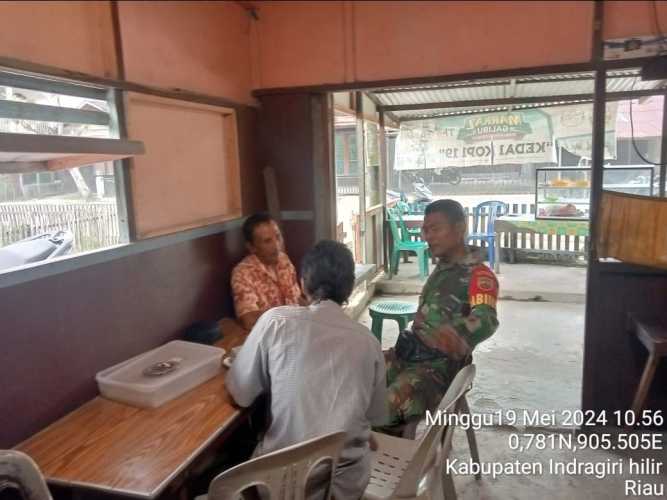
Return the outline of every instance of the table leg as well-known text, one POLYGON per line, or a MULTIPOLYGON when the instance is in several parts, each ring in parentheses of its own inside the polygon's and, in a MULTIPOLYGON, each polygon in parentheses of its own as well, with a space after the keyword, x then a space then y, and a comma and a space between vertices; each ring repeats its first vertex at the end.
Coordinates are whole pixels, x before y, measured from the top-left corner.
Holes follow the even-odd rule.
POLYGON ((656 354, 652 352, 649 356, 644 370, 632 405, 632 409, 636 416, 639 416, 643 407, 660 358, 656 354))

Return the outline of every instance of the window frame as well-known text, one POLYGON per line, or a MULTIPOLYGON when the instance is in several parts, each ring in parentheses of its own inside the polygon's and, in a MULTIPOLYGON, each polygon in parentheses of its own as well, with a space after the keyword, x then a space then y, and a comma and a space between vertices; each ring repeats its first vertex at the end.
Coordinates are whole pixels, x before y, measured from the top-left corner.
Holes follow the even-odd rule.
MULTIPOLYGON (((119 244, 54 258, 0 271, 0 289, 9 286, 46 276, 85 266, 85 256, 90 262, 90 256, 96 253, 91 262, 96 262, 104 254, 113 259, 113 250, 133 244, 131 228, 132 224, 129 191, 129 180, 127 175, 128 159, 112 161, 114 176, 114 182, 119 238, 119 244), (79 262, 84 265, 78 267, 79 262)), ((46 75, 28 74, 0 70, 0 85, 10 87, 83 98, 87 98, 106 101, 109 109, 109 139, 121 140, 127 138, 123 125, 123 92, 117 89, 81 82, 59 80, 46 75)), ((35 185, 39 185, 39 176, 42 171, 35 171, 35 185)))
MULTIPOLYGON (((123 242, 117 245, 12 268, 0 272, 0 290, 65 273, 71 272, 172 246, 197 239, 240 229, 245 217, 240 213, 234 218, 169 234, 143 239, 136 239, 129 172, 132 158, 113 161, 120 235, 123 242)), ((88 93, 87 97, 104 95, 109 103, 110 129, 115 126, 120 140, 127 139, 126 114, 126 99, 129 92, 133 92, 219 107, 228 108, 234 111, 235 149, 238 156, 240 145, 238 134, 238 103, 216 97, 177 91, 169 91, 131 84, 122 81, 93 79, 87 80, 74 80, 57 72, 53 74, 21 69, 0 69, 0 85, 11 86, 17 82, 30 85, 30 89, 51 92, 82 90, 88 93)), ((312 220, 312 214, 298 211, 282 211, 283 220, 312 220)), ((238 169, 242 168, 239 157, 238 169)))

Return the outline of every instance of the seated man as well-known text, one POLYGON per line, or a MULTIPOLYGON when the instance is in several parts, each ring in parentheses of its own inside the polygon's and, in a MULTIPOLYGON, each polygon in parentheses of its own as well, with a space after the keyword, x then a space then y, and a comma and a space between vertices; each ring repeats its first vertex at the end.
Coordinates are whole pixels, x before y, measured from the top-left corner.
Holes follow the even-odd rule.
POLYGON ((268 214, 261 213, 250 216, 243 224, 243 234, 249 254, 235 267, 232 273, 231 283, 236 315, 244 329, 250 330, 261 315, 270 308, 285 305, 299 305, 302 294, 297 279, 295 268, 283 250, 283 239, 277 224, 268 214))
POLYGON ((439 403, 456 373, 477 344, 491 336, 497 328, 496 303, 498 292, 498 282, 493 272, 481 262, 479 255, 465 244, 466 230, 466 216, 461 205, 453 200, 438 200, 426 206, 422 237, 428 242, 431 253, 440 260, 422 290, 418 311, 411 329, 400 332, 395 347, 386 352, 389 411, 389 426, 379 430, 398 435, 405 424, 423 417, 427 409, 433 411, 439 403))
POLYGON ((237 355, 226 379, 227 388, 237 404, 246 408, 261 394, 269 394, 271 420, 267 431, 254 453, 256 457, 324 434, 344 430, 347 435, 334 482, 333 495, 337 500, 360 499, 370 477, 369 439, 371 435, 370 426, 383 424, 386 420, 386 382, 384 361, 380 344, 366 328, 348 317, 341 308, 351 293, 354 283, 354 261, 351 253, 343 244, 332 241, 321 241, 305 256, 302 268, 302 281, 305 294, 311 305, 306 307, 285 306, 272 309, 260 318, 237 355))

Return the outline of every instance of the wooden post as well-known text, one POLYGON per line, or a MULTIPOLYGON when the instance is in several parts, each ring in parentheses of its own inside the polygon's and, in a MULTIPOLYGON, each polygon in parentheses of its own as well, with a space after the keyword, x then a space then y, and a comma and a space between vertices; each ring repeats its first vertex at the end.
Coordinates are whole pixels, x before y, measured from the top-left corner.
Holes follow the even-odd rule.
POLYGON ((280 208, 278 192, 274 169, 268 165, 263 171, 267 204, 269 213, 276 221, 280 221, 280 208))

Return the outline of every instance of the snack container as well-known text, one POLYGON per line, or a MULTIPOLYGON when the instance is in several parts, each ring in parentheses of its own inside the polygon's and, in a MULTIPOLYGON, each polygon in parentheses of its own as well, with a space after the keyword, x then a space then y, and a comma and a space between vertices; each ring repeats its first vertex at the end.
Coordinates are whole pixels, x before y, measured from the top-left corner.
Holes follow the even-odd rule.
POLYGON ((149 408, 156 408, 208 380, 221 372, 221 359, 225 353, 224 349, 197 343, 175 340, 99 372, 96 378, 101 395, 109 399, 135 406, 149 408))

